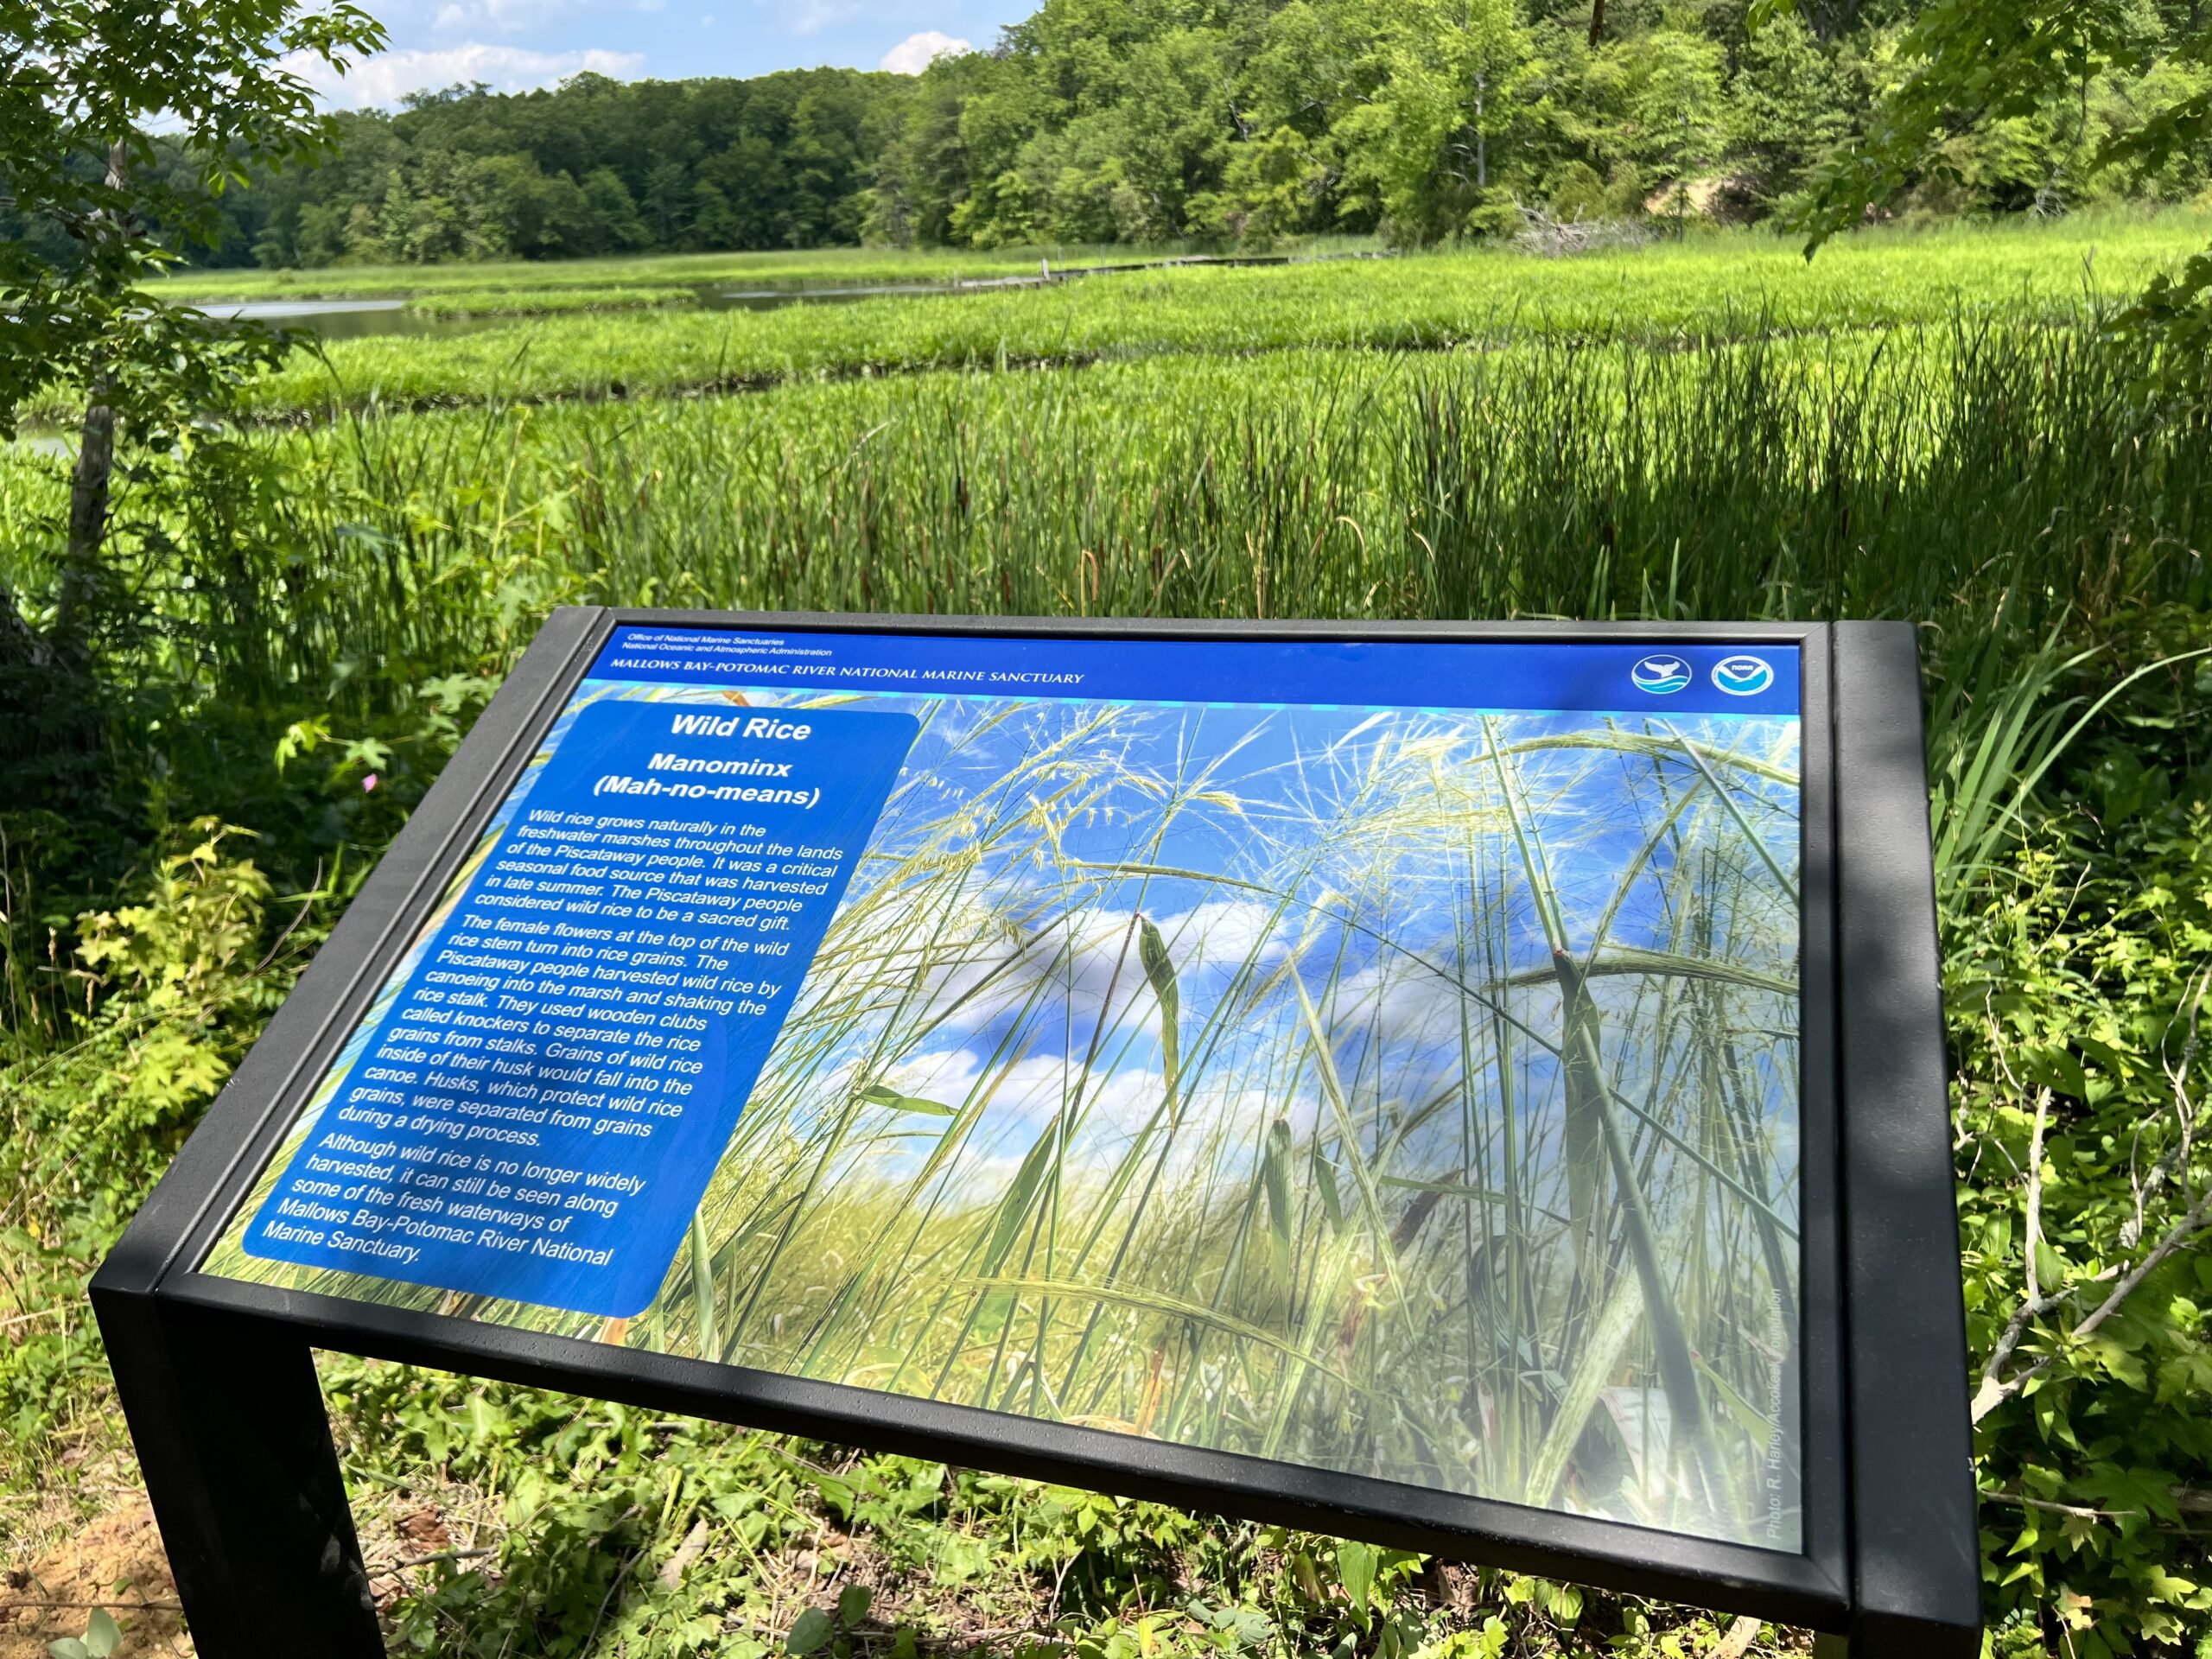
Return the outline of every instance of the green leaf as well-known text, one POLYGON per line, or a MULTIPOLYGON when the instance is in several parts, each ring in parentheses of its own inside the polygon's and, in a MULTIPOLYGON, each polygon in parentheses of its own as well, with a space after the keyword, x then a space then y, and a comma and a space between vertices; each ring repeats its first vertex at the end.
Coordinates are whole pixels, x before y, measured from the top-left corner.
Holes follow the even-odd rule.
POLYGON ((810 1608, 801 1614, 791 1628, 785 1640, 785 1652, 794 1655, 811 1654, 823 1647, 835 1632, 835 1623, 828 1613, 818 1608, 810 1608))
POLYGON ((1580 1619, 1583 1606, 1581 1592, 1575 1586, 1544 1581, 1540 1592, 1546 1612, 1562 1627, 1571 1628, 1580 1619))
POLYGON ((1141 918, 1140 954, 1145 972, 1160 1006, 1164 1071, 1171 1096, 1178 1088, 1179 1075, 1179 990, 1178 976, 1160 931, 1148 918, 1141 918))
POLYGON ((1338 1547, 1338 1564, 1341 1580, 1354 1607, 1363 1613, 1368 1608, 1374 1583, 1377 1557, 1373 1548, 1365 1544, 1344 1542, 1338 1547))
POLYGON ((702 1357, 718 1360, 721 1354, 716 1316, 716 1294, 714 1278, 712 1246, 705 1228, 702 1208, 695 1211, 690 1224, 690 1250, 693 1294, 697 1336, 702 1357))
POLYGON ((116 1621, 106 1609, 96 1609, 92 1612, 84 1640, 85 1648, 93 1659, 107 1659, 122 1645, 123 1635, 116 1621))
POLYGON ((873 1598, 873 1592, 865 1586, 848 1586, 839 1595, 836 1611, 836 1621, 841 1626, 849 1629, 857 1625, 868 1614, 873 1598))
POLYGON ((2081 1062, 2074 1054, 2063 1048, 2028 1049, 2022 1053, 2020 1069, 2031 1081, 2056 1093, 2076 1098, 2084 1097, 2087 1080, 2081 1062))
POLYGON ((1292 1134, 1287 1120, 1278 1116, 1270 1126, 1261 1174, 1268 1201, 1270 1243, 1278 1272, 1287 1276, 1291 1266, 1291 1207, 1288 1166, 1293 1153, 1292 1134))
POLYGON ((1344 1220, 1341 1195, 1333 1166, 1323 1156, 1317 1139, 1313 1146, 1310 1162, 1325 1215, 1332 1229, 1340 1230, 1344 1220))
POLYGON ((89 1650, 82 1641, 75 1637, 65 1637, 48 1643, 48 1651, 53 1659, 90 1659, 89 1650))
POLYGON ((927 1116, 950 1118, 957 1116, 956 1109, 938 1102, 906 1095, 879 1084, 868 1085, 859 1092, 862 1099, 892 1109, 927 1116))
POLYGON ((2036 1266, 2040 1284, 2046 1294, 2063 1286, 2065 1280, 2065 1263, 2057 1252, 2046 1242, 2037 1240, 2035 1246, 2036 1266))
POLYGON ((1058 1145, 1058 1128, 1057 1120, 1047 1124, 1026 1157, 1005 1197, 1001 1198, 992 1235, 983 1256, 981 1271, 985 1275, 995 1274, 1002 1266, 1031 1210, 1058 1145))

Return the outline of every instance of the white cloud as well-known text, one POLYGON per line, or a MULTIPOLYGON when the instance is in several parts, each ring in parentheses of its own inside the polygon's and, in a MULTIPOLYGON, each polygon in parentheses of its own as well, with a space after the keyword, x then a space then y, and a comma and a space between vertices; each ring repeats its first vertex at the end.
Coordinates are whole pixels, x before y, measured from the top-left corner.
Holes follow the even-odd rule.
POLYGON ((619 79, 634 75, 644 66, 644 54, 599 49, 550 53, 480 42, 471 42, 448 48, 390 52, 364 62, 341 79, 316 60, 290 66, 330 105, 355 107, 394 105, 410 92, 482 81, 497 92, 522 92, 550 86, 578 73, 588 72, 619 79))
MULTIPOLYGON (((493 29, 509 33, 545 29, 586 8, 586 0, 448 0, 437 10, 434 27, 445 33, 493 29)), ((629 0, 628 10, 650 12, 661 10, 665 0, 629 0)))
POLYGON ((962 55, 974 49, 970 42, 933 29, 912 34, 890 49, 878 65, 882 71, 903 74, 919 74, 931 62, 940 57, 962 55))
POLYGON ((451 3, 438 8, 438 29, 449 34, 461 29, 499 29, 505 33, 517 33, 524 29, 542 29, 569 10, 569 0, 451 0, 451 3))
POLYGON ((927 0, 753 0, 766 25, 779 34, 804 37, 834 27, 861 21, 880 28, 903 22, 918 22, 942 8, 927 0))

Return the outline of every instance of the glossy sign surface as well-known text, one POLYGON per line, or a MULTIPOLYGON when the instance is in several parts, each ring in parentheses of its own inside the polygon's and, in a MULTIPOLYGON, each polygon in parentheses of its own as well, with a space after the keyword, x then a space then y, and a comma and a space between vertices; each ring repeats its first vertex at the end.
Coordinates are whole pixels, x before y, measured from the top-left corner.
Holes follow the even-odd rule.
POLYGON ((1801 664, 1792 645, 1063 639, 624 627, 610 641, 202 1270, 1522 1503, 1794 1553, 1799 1547, 1801 664))

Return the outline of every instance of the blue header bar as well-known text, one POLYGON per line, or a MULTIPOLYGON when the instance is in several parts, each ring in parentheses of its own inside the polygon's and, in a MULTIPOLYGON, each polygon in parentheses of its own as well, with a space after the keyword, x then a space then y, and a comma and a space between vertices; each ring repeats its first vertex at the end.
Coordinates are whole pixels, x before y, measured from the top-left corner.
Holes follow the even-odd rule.
POLYGON ((1802 711, 1800 654, 1795 644, 1726 645, 1639 642, 1433 642, 1417 640, 1128 639, 721 630, 632 626, 619 628, 590 671, 592 678, 809 692, 872 690, 898 694, 1092 701, 1452 709, 1508 712, 1590 712, 1626 715, 1796 715, 1802 711))

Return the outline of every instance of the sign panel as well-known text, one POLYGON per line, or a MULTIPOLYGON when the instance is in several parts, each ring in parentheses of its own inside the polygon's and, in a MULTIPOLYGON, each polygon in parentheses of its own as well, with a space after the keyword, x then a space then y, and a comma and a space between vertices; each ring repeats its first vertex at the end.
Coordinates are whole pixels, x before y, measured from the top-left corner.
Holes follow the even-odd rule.
POLYGON ((579 1312, 630 1316, 649 1305, 768 1053, 918 728, 912 715, 846 710, 727 715, 605 701, 583 710, 435 927, 380 1016, 364 1025, 359 1053, 244 1236, 251 1255, 579 1312))
POLYGON ((618 627, 199 1271, 1506 1501, 1793 1554, 1804 1545, 1803 888, 1802 668, 1795 642, 1055 638, 653 626, 618 627))

